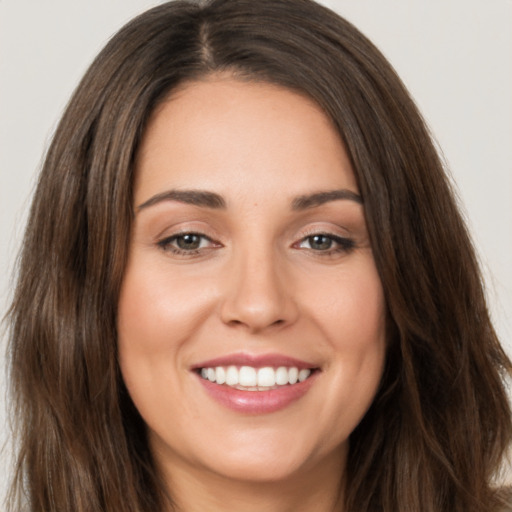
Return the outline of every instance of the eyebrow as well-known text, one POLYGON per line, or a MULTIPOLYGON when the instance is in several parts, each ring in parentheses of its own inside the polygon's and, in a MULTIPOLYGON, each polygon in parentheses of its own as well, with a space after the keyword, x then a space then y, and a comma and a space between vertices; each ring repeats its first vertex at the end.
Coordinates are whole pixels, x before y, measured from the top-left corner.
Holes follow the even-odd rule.
POLYGON ((350 200, 363 205, 363 200, 360 195, 347 189, 338 189, 340 190, 322 191, 306 195, 302 195, 295 198, 292 202, 292 209, 295 211, 302 211, 313 207, 317 207, 329 202, 339 200, 350 200))
POLYGON ((226 203, 222 196, 212 192, 197 190, 170 190, 155 195, 137 207, 137 210, 141 210, 159 203, 167 201, 175 201, 196 206, 214 209, 226 209, 226 203))
MULTIPOLYGON (((198 190, 178 190, 174 189, 154 195, 150 198, 138 206, 136 210, 141 210, 162 202, 171 201, 175 201, 200 207, 205 207, 213 209, 226 209, 226 202, 222 196, 213 192, 198 190)), ((296 211, 300 211, 319 206, 332 201, 341 200, 350 200, 363 205, 362 197, 358 194, 347 189, 340 189, 338 190, 322 191, 296 197, 292 201, 292 210, 296 211)))

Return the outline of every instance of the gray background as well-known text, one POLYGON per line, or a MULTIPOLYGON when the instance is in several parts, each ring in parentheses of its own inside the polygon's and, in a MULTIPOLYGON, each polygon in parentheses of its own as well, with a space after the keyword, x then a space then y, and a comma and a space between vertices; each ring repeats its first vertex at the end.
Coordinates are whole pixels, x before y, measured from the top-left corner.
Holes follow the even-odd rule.
MULTIPOLYGON (((336 10, 350 20, 376 43, 396 68, 415 98, 443 151, 456 183, 462 205, 479 251, 488 287, 488 295, 497 329, 508 351, 512 354, 512 29, 512 0, 506 0, 390 0, 323 0, 324 4, 336 10)), ((5 314, 12 290, 12 272, 38 167, 53 130, 70 94, 89 63, 111 35, 134 15, 162 2, 143 0, 0 0, 0 315, 5 314)), ((0 442, 6 445, 0 456, 0 505, 5 492, 5 483, 10 472, 11 446, 7 434, 4 357, 6 336, 2 333, 0 341, 0 442)))

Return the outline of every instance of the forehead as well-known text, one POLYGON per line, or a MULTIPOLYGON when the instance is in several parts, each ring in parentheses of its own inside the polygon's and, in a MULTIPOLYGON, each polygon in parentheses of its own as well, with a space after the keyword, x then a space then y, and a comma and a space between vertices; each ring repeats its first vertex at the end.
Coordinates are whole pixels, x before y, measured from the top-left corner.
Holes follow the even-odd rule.
POLYGON ((174 92, 152 115, 137 156, 135 191, 136 200, 141 201, 168 188, 198 188, 211 190, 223 195, 250 196, 279 194, 293 196, 310 192, 314 189, 323 190, 338 188, 347 188, 357 192, 357 186, 350 162, 338 133, 330 120, 316 103, 299 93, 268 83, 238 81, 232 78, 222 77, 187 83, 174 92))

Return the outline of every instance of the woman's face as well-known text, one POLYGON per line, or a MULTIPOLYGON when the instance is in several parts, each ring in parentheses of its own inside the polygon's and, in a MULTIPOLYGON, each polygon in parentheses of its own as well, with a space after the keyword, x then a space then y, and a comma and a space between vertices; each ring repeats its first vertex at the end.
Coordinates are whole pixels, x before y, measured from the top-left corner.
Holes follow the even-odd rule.
POLYGON ((149 429, 150 443, 158 462, 171 474, 180 470, 252 481, 282 480, 318 467, 342 467, 349 436, 371 404, 381 377, 385 356, 385 303, 368 236, 363 207, 349 159, 334 128, 318 106, 301 95, 273 85, 241 82, 228 78, 210 79, 181 86, 152 116, 138 155, 134 196, 135 217, 127 267, 120 296, 118 322, 120 367, 129 393, 149 429))

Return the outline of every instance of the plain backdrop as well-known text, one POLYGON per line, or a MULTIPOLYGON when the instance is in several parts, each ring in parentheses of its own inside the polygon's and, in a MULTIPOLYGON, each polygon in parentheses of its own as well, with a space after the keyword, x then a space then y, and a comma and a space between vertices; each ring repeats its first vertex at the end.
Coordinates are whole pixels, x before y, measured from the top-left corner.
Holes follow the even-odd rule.
MULTIPOLYGON (((416 100, 442 149, 452 174, 484 268, 490 304, 497 329, 508 351, 512 351, 512 0, 329 0, 323 2, 357 25, 383 52, 395 67, 416 100)), ((91 60, 114 32, 133 16, 161 2, 148 0, 0 0, 0 316, 6 312, 12 292, 12 273, 39 165, 57 121, 72 91, 91 60)), ((0 455, 0 509, 10 465, 11 445, 7 440, 5 358, 5 333, 0 340, 0 442, 4 441, 5 449, 0 455)))

